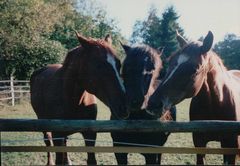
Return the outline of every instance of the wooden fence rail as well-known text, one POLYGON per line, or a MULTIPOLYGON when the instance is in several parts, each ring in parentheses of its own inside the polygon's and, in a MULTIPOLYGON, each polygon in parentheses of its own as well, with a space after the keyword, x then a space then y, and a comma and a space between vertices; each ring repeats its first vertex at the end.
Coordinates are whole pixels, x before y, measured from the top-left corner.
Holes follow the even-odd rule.
POLYGON ((150 153, 155 154, 160 153, 181 154, 240 154, 240 149, 236 148, 202 148, 182 147, 108 147, 104 146, 90 147, 80 147, 76 146, 66 147, 57 146, 53 147, 35 146, 2 146, 1 149, 2 152, 83 152, 104 153, 150 153))
MULTIPOLYGON (((74 132, 92 131, 97 132, 208 132, 215 133, 213 132, 234 133, 240 133, 240 122, 232 121, 202 121, 180 122, 162 122, 153 120, 149 121, 143 120, 97 120, 99 121, 91 120, 51 120, 43 119, 39 120, 33 119, 0 119, 0 132, 15 132, 19 131, 30 132, 51 131, 74 132)), ((236 148, 210 148, 176 147, 73 147, 60 147, 24 146, 1 146, 1 152, 90 152, 113 153, 117 152, 122 153, 126 152, 131 153, 160 153, 199 154, 240 154, 240 149, 236 148)))
POLYGON ((180 122, 162 122, 155 120, 104 120, 63 120, 35 119, 0 119, 0 131, 30 131, 28 132, 36 131, 40 132, 41 131, 51 131, 74 132, 92 131, 97 132, 111 132, 115 131, 128 132, 222 132, 227 133, 231 132, 240 134, 240 122, 232 121, 202 121, 180 122))

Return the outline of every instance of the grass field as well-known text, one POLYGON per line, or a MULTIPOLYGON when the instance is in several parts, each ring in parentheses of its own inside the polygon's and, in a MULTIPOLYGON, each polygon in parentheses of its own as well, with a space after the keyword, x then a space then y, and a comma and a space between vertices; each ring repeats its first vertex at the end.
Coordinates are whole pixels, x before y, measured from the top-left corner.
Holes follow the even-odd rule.
MULTIPOLYGON (((13 153, 1 153, 1 166, 18 165, 46 165, 46 153, 19 153, 15 152, 13 153)), ((29 145, 33 146, 38 145, 44 145, 42 138, 42 133, 18 132, 2 132, 1 135, 2 140, 1 145, 29 145)), ((36 118, 36 117, 30 105, 27 101, 21 103, 21 104, 14 107, 6 106, 0 106, 0 118, 36 118)), ((195 164, 196 156, 193 154, 163 154, 162 164, 173 165, 190 165, 195 164)), ((167 142, 164 146, 175 147, 193 147, 192 139, 190 133, 175 133, 170 135, 167 142)), ((189 100, 185 100, 185 101, 178 105, 177 106, 177 121, 188 121, 189 100)), ((115 165, 117 164, 113 153, 97 153, 97 159, 98 165, 115 165)), ((98 133, 97 138, 98 142, 95 144, 98 146, 112 146, 112 140, 109 133, 98 133), (106 142, 101 142, 104 140, 106 142)), ((86 153, 69 153, 71 159, 74 165, 86 165, 86 153)), ((98 116, 98 120, 109 120, 110 114, 108 108, 100 102, 98 104, 99 111, 98 116)), ((129 164, 134 165, 140 165, 145 164, 144 158, 139 154, 129 154, 128 156, 129 164)), ((222 165, 223 160, 221 155, 206 155, 206 164, 213 165, 222 165)), ((76 133, 70 136, 70 138, 75 138, 67 143, 70 146, 84 145, 81 134, 76 133)), ((220 147, 220 144, 216 142, 210 142, 207 147, 220 147)), ((239 160, 237 164, 240 164, 239 160)))

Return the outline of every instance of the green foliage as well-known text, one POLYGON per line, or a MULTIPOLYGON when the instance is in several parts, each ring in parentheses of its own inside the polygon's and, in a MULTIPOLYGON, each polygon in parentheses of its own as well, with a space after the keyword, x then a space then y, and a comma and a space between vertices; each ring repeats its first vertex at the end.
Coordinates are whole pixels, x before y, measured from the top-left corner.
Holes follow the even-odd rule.
POLYGON ((177 21, 179 17, 175 11, 173 6, 171 6, 168 8, 163 12, 161 18, 157 13, 157 9, 153 7, 150 8, 149 14, 147 20, 141 21, 137 21, 134 26, 134 31, 132 35, 131 42, 142 42, 147 44, 155 48, 164 47, 164 55, 168 57, 170 55, 178 48, 178 46, 176 38, 176 30, 178 30, 182 35, 183 33, 183 29, 178 25, 177 21))
POLYGON ((149 13, 147 20, 141 21, 137 20, 134 26, 134 30, 131 38, 131 42, 134 43, 139 42, 147 44, 155 48, 161 47, 160 46, 160 32, 159 30, 161 25, 161 21, 157 14, 157 9, 153 7, 151 7, 149 13))
POLYGON ((1 13, 0 22, 2 23, 0 26, 0 44, 1 48, 0 53, 0 79, 9 78, 10 75, 14 75, 18 79, 26 79, 30 77, 30 75, 34 69, 38 68, 50 63, 55 63, 59 62, 64 54, 66 54, 66 50, 59 42, 53 41, 48 39, 48 35, 54 30, 54 25, 62 19, 63 15, 62 11, 66 5, 64 1, 58 1, 58 3, 54 3, 53 1, 35 0, 2 0, 0 4, 0 15, 1 13))
POLYGON ((162 75, 165 71, 167 67, 167 63, 165 63, 166 59, 174 52, 179 48, 178 41, 177 43, 176 36, 176 31, 177 29, 182 36, 183 34, 183 30, 180 26, 177 21, 179 17, 175 11, 174 7, 170 6, 162 13, 161 17, 157 15, 157 10, 155 7, 151 7, 149 13, 147 20, 141 21, 137 21, 134 26, 134 30, 131 38, 131 42, 134 43, 138 42, 147 44, 157 49, 160 48, 164 48, 164 50, 162 58, 164 67, 162 71, 162 75))
POLYGON ((111 34, 113 40, 113 44, 116 48, 118 52, 122 49, 119 43, 120 40, 124 40, 120 33, 118 32, 120 31, 116 26, 116 24, 114 20, 107 17, 107 13, 105 12, 100 4, 93 0, 89 1, 84 0, 80 0, 78 1, 74 1, 73 6, 76 10, 69 11, 69 12, 65 14, 65 18, 63 20, 60 24, 56 24, 54 32, 51 34, 50 39, 59 41, 68 49, 72 48, 78 45, 78 41, 77 41, 74 33, 72 32, 75 30, 79 31, 81 34, 94 38, 104 38, 107 34, 111 34))
POLYGON ((24 45, 24 43, 18 43, 18 50, 12 50, 16 53, 12 57, 8 59, 9 58, 2 59, 3 66, 4 70, 1 70, 0 75, 4 78, 9 78, 9 75, 13 75, 17 78, 20 79, 24 79, 29 78, 32 72, 36 69, 51 63, 60 63, 67 51, 61 44, 60 42, 48 40, 44 38, 39 39, 37 42, 30 46, 28 45, 24 45))
POLYGON ((14 75, 18 79, 28 79, 34 69, 47 65, 45 64, 60 63, 69 48, 70 49, 79 45, 74 32, 75 29, 86 36, 98 38, 103 38, 108 32, 113 36, 113 44, 117 44, 117 50, 120 50, 120 46, 118 42, 122 37, 115 25, 116 24, 113 20, 106 18, 106 13, 100 5, 93 0, 85 1, 87 0, 1 0, 0 3, 0 60, 0 79, 9 78, 10 75, 14 75))
POLYGON ((240 38, 233 34, 229 34, 225 36, 224 41, 221 41, 217 43, 214 47, 214 49, 223 60, 225 65, 230 69, 240 69, 240 38))
POLYGON ((177 22, 177 20, 179 17, 175 11, 173 6, 167 8, 163 14, 162 13, 162 18, 161 22, 160 29, 158 29, 160 32, 160 36, 161 42, 160 40, 160 45, 164 47, 164 53, 167 57, 169 56, 179 48, 178 43, 176 39, 176 30, 178 30, 180 34, 184 35, 183 34, 183 30, 179 25, 177 22))

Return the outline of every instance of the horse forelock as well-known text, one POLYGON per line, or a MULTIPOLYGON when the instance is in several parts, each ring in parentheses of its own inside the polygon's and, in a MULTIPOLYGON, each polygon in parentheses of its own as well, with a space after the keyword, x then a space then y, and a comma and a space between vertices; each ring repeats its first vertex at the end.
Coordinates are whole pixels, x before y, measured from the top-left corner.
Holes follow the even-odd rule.
MULTIPOLYGON (((111 45, 104 40, 100 39, 97 40, 90 38, 88 41, 90 45, 95 46, 93 45, 98 46, 99 46, 107 51, 108 54, 112 56, 118 60, 119 60, 116 55, 116 51, 111 47, 111 45)), ((70 63, 71 62, 75 60, 75 56, 78 56, 84 53, 83 51, 84 51, 83 47, 81 46, 77 46, 79 47, 76 47, 70 50, 67 54, 63 63, 64 68, 65 67, 69 65, 70 63)))
POLYGON ((129 54, 133 55, 134 56, 138 56, 144 58, 144 61, 146 57, 149 57, 154 64, 155 66, 155 68, 162 68, 162 62, 160 56, 161 56, 158 51, 147 45, 141 44, 142 45, 137 45, 133 46, 129 54))
POLYGON ((108 53, 111 53, 109 54, 115 58, 117 58, 116 52, 109 43, 102 39, 96 39, 98 40, 94 39, 91 38, 89 41, 89 43, 93 45, 100 46, 100 47, 105 49, 108 53))
POLYGON ((167 61, 169 61, 178 55, 183 54, 181 53, 186 51, 190 52, 194 52, 194 50, 197 50, 202 44, 202 42, 198 41, 195 41, 191 42, 188 44, 182 47, 178 50, 172 53, 167 59, 167 61))

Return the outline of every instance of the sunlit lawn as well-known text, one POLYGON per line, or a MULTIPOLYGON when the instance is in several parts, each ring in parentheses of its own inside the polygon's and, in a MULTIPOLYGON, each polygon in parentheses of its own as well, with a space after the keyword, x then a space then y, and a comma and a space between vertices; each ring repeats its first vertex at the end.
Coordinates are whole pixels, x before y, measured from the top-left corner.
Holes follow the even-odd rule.
MULTIPOLYGON (((19 153, 15 152, 13 153, 1 153, 1 165, 5 166, 14 165, 46 165, 46 153, 19 153)), ((44 145, 42 138, 42 133, 18 132, 2 132, 1 135, 2 142, 0 143, 3 145, 29 145, 33 146, 38 145, 44 145)), ((25 101, 21 104, 14 107, 6 106, 0 106, 0 118, 36 118, 36 117, 29 103, 25 101)), ((195 164, 196 158, 194 154, 163 154, 162 164, 172 165, 177 164, 187 165, 185 164, 195 164)), ((176 147, 193 147, 192 139, 190 133, 175 133, 170 135, 168 140, 165 146, 176 147)), ((186 100, 177 106, 177 121, 188 121, 189 100, 186 100)), ((114 155, 111 153, 97 153, 97 161, 99 165, 110 165, 117 164, 114 155)), ((69 153, 74 165, 86 165, 86 153, 69 153)), ((97 141, 96 145, 100 146, 112 146, 111 139, 109 133, 100 133, 97 137, 98 143, 97 141)), ((98 107, 99 111, 98 118, 100 120, 105 120, 109 119, 110 114, 108 108, 99 101, 98 107)), ((137 165, 140 164, 145 164, 144 158, 139 154, 128 154, 129 164, 137 165)), ((206 155, 207 164, 214 164, 218 165, 222 164, 222 155, 206 155)), ((83 147, 84 143, 81 135, 77 133, 71 136, 72 140, 69 140, 68 145, 72 145, 76 146, 79 145, 83 147)), ((220 147, 220 143, 215 142, 208 143, 209 147, 220 147)))

